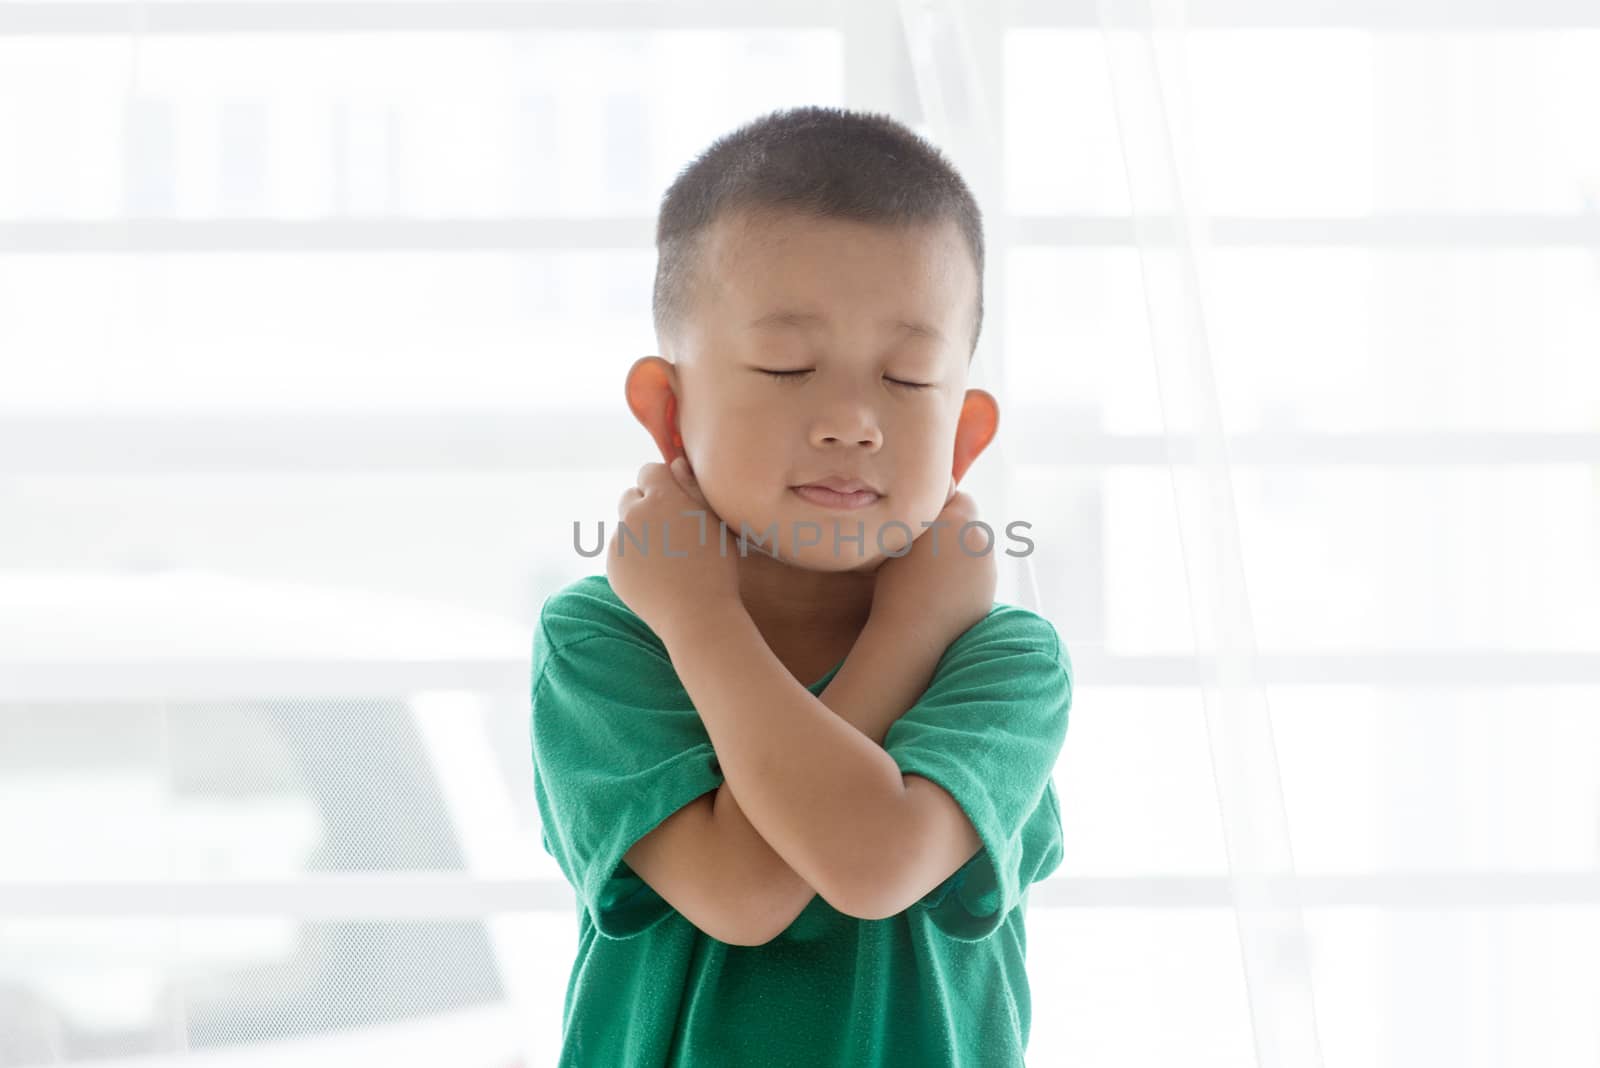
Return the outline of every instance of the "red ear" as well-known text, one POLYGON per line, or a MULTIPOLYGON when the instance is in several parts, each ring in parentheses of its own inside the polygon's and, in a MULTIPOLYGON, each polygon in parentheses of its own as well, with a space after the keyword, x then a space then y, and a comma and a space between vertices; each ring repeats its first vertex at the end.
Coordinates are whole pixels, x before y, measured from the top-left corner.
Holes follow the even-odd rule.
POLYGON ((667 419, 672 432, 673 444, 681 450, 682 446, 682 439, 676 424, 676 395, 669 394, 667 405, 667 419))

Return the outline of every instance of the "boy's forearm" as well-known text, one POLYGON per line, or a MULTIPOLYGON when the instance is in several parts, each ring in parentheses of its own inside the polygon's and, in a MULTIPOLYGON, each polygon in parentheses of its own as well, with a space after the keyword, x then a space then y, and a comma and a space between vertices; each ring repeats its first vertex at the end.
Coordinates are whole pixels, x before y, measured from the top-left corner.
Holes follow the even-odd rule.
POLYGON ((817 881, 800 873, 862 862, 862 848, 894 818, 892 803, 903 797, 903 780, 880 746, 890 727, 923 694, 945 649, 903 628, 892 628, 877 620, 870 622, 818 701, 774 657, 745 615, 744 620, 678 637, 669 647, 685 685, 706 723, 727 776, 714 804, 724 832, 769 863, 772 917, 771 930, 783 930, 813 898, 817 881), (739 747, 717 726, 723 706, 736 709, 734 737, 756 739, 755 766, 767 759, 796 774, 756 779, 755 817, 744 799, 751 786, 738 771, 748 763, 727 750, 739 747), (839 734, 831 722, 816 732, 818 705, 856 730, 856 735, 839 734), (778 847, 758 828, 776 815, 778 847), (771 716, 773 729, 763 732, 737 731, 771 716), (808 761, 792 759, 800 750, 816 753, 810 762, 822 775, 807 771, 808 761), (865 832, 853 841, 839 831, 847 827, 865 832), (839 804, 842 789, 859 800, 839 804), (792 706, 784 700, 786 694, 800 698, 792 706), (786 793, 798 781, 799 797, 786 793), (715 677, 696 680, 716 667, 715 677), (751 634, 764 657, 757 657, 751 634))
MULTIPOLYGON (((887 628, 881 621, 867 624, 840 669, 819 696, 832 711, 881 746, 891 726, 926 691, 945 648, 920 644, 909 630, 887 628)), ((726 780, 717 792, 716 806, 724 827, 745 852, 766 865, 771 875, 764 882, 768 895, 762 906, 771 910, 763 929, 775 935, 788 928, 818 893, 760 835, 741 810, 726 780)))
POLYGON ((818 697, 829 708, 881 747, 890 728, 926 691, 946 647, 938 643, 932 643, 909 630, 894 627, 870 618, 840 669, 818 697))

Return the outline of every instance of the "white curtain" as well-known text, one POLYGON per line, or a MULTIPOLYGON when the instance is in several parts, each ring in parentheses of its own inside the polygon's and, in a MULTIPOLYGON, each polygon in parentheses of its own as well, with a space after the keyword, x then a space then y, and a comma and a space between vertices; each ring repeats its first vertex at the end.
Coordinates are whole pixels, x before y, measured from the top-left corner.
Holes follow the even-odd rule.
POLYGON ((1322 1063, 1309 961, 1267 698, 1257 667, 1257 641, 1243 566, 1233 480, 1220 413, 1208 328, 1209 231, 1207 210, 1193 172, 1183 0, 1098 0, 1139 255, 1198 666, 1248 999, 1258 1068, 1314 1068, 1322 1063))
MULTIPOLYGON (((1322 1064, 1307 951, 1266 695, 1255 673, 1256 641, 1242 565, 1232 483, 1211 363, 1205 313, 1207 218, 1190 175, 1183 5, 1149 0, 1098 0, 1139 256, 1180 536, 1211 757, 1227 849, 1230 885, 1249 997, 1251 1031, 1259 1068, 1311 1068, 1322 1064)), ((899 0, 922 113, 939 144, 953 154, 985 204, 1000 201, 994 131, 1003 125, 998 102, 986 95, 971 40, 976 12, 958 1, 899 0)), ((1049 614, 1058 606, 1038 603, 1030 557, 1018 557, 1012 570, 1012 599, 1049 614)), ((1003 433, 995 441, 997 486, 985 485, 981 499, 1010 502, 1004 479, 1014 471, 1003 433)), ((988 361, 976 361, 973 385, 986 388, 988 361)), ((1004 348, 990 335, 986 352, 1004 348)))

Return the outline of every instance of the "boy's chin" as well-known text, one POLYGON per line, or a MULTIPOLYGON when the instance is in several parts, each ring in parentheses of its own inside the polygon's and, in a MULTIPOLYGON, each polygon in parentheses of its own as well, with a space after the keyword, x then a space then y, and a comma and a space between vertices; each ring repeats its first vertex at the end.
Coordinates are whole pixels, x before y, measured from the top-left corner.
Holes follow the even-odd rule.
POLYGON ((812 546, 800 550, 798 554, 791 553, 778 559, 781 563, 804 570, 816 572, 848 573, 852 572, 867 574, 875 572, 888 557, 880 554, 858 556, 848 552, 835 555, 822 546, 812 546))

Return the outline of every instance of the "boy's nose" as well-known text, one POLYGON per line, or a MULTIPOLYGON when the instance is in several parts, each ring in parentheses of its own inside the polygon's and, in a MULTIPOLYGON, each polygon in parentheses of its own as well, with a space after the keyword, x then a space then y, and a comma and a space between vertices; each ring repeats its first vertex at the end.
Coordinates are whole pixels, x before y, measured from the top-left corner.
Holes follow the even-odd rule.
POLYGON ((856 444, 875 449, 881 445, 882 435, 875 422, 869 419, 843 420, 818 419, 813 434, 813 443, 819 447, 830 447, 842 444, 856 444))

